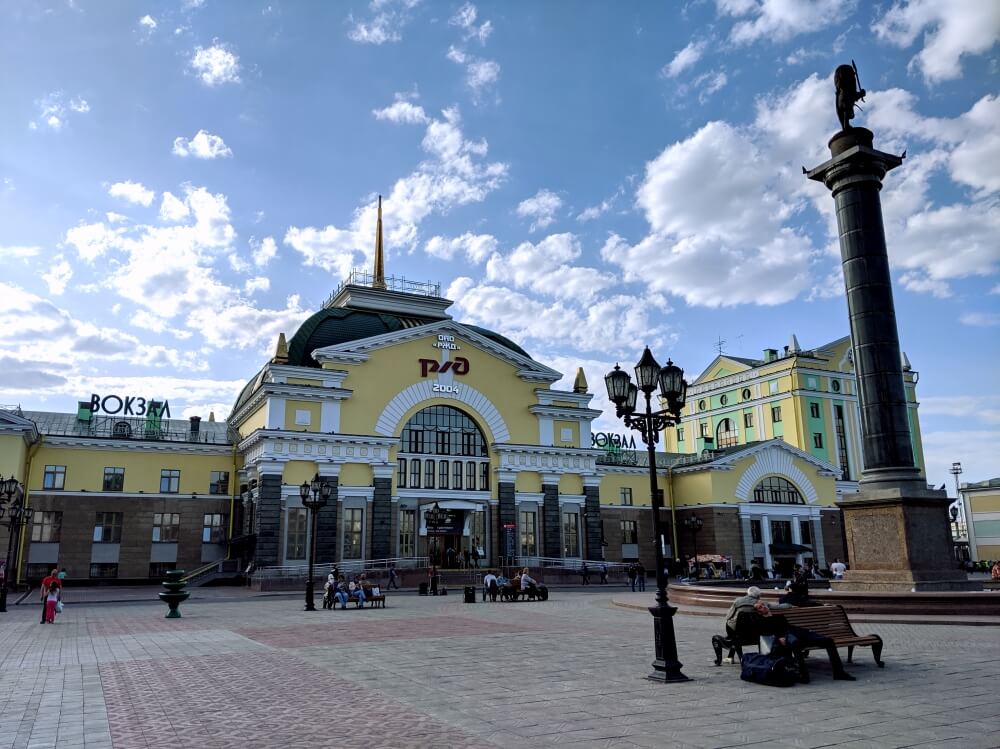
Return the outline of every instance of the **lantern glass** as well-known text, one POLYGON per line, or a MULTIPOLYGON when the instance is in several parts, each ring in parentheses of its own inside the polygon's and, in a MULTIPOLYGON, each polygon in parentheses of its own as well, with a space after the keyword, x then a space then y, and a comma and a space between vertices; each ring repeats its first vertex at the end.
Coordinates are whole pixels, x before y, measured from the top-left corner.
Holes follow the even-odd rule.
POLYGON ((667 364, 660 369, 658 377, 659 383, 660 393, 663 398, 671 402, 676 401, 681 392, 683 379, 683 370, 675 365, 668 359, 667 364))
POLYGON ((299 486, 300 497, 304 502, 309 498, 310 494, 310 486, 308 482, 304 482, 299 486))
POLYGON ((622 371, 617 363, 614 369, 605 376, 605 381, 609 399, 617 406, 620 406, 624 401, 627 395, 630 378, 627 372, 622 371))
POLYGON ((321 496, 324 502, 329 500, 331 496, 332 492, 332 486, 329 482, 323 481, 321 488, 321 496))
POLYGON ((3 482, 2 490, 5 495, 12 498, 17 492, 18 488, 18 480, 12 475, 3 482))
POLYGON ((635 372, 637 385, 644 393, 650 393, 655 389, 658 375, 660 371, 660 367, 647 345, 644 350, 642 357, 635 367, 635 372))
POLYGON ((625 412, 630 413, 634 412, 636 407, 638 392, 638 388, 635 384, 630 382, 628 386, 628 390, 623 409, 625 412))

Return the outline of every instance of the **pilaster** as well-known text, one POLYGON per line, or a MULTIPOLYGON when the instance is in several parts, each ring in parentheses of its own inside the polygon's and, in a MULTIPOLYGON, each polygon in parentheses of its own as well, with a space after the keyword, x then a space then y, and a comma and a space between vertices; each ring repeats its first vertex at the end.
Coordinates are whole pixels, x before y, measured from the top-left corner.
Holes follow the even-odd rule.
POLYGON ((563 558, 563 551, 561 537, 561 519, 557 476, 554 482, 552 476, 544 474, 542 488, 544 497, 543 502, 544 528, 543 532, 544 540, 544 556, 552 558, 563 558))

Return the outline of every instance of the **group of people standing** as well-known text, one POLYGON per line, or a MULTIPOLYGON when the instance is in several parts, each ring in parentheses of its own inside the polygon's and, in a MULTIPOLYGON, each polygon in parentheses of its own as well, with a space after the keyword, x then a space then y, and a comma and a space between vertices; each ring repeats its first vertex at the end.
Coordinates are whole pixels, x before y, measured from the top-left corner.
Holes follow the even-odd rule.
POLYGON ((632 592, 636 592, 638 587, 638 592, 644 592, 646 588, 646 570, 644 566, 641 562, 636 562, 628 565, 626 572, 632 592))

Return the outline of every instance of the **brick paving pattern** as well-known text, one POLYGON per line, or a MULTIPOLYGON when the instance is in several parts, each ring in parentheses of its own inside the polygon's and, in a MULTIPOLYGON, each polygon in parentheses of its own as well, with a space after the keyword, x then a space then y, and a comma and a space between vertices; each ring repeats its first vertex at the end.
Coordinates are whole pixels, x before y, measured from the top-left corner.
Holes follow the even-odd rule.
POLYGON ((0 749, 127 749, 162 746, 219 748, 363 747, 682 747, 957 747, 975 749, 1000 746, 1000 703, 996 696, 1000 665, 1000 632, 994 627, 858 624, 859 632, 876 631, 885 639, 886 669, 876 668, 868 649, 859 649, 851 669, 858 682, 834 682, 824 653, 811 655, 812 683, 785 690, 742 683, 736 666, 714 667, 709 638, 721 629, 720 617, 676 616, 678 648, 691 683, 658 685, 641 678, 650 670, 652 621, 646 612, 611 606, 612 588, 590 592, 562 590, 546 603, 464 604, 460 597, 390 596, 388 609, 303 613, 299 597, 209 596, 182 606, 184 620, 164 620, 165 607, 157 602, 73 606, 71 600, 55 626, 37 625, 38 606, 17 606, 0 618, 0 749))

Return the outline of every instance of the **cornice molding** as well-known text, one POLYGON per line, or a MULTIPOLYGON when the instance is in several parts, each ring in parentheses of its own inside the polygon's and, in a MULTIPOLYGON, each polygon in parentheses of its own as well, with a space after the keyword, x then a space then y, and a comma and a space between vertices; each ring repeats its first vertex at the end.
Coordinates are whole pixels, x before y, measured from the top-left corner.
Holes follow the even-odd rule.
POLYGON ((536 388, 534 392, 540 406, 552 406, 556 400, 566 401, 575 403, 580 408, 587 408, 594 395, 590 393, 577 393, 572 391, 568 391, 540 388, 536 388))
POLYGON ((578 409, 560 406, 542 405, 534 405, 529 407, 529 412, 537 416, 544 416, 562 420, 573 421, 591 421, 599 417, 602 412, 598 410, 581 408, 578 409))
POLYGON ((146 452, 201 455, 215 455, 232 458, 232 445, 228 443, 218 444, 177 442, 165 440, 161 441, 120 439, 100 439, 88 437, 62 436, 46 435, 44 440, 45 446, 77 450, 102 450, 126 452, 146 452))

